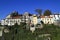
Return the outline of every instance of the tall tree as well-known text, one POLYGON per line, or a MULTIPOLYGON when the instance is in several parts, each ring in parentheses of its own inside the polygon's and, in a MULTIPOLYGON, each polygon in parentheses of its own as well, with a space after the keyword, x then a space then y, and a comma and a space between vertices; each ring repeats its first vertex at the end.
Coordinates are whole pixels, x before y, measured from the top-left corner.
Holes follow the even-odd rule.
POLYGON ((13 11, 11 14, 11 16, 15 16, 19 15, 17 11, 13 11))
POLYGON ((45 10, 43 15, 46 16, 48 16, 52 14, 50 10, 46 9, 48 10, 45 10))
POLYGON ((41 15, 42 11, 41 9, 36 9, 35 11, 39 14, 41 15))

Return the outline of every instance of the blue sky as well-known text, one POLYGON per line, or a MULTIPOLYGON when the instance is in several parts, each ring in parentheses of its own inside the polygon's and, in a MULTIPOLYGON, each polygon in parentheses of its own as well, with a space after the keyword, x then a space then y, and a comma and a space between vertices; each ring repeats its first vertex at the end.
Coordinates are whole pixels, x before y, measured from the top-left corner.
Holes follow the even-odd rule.
POLYGON ((60 12, 60 0, 0 0, 0 19, 3 19, 4 18, 13 11, 15 10, 22 14, 27 11, 31 13, 32 14, 37 12, 33 11, 38 8, 41 9, 42 9, 42 11, 46 10, 47 9, 51 10, 53 12, 51 13, 60 12))

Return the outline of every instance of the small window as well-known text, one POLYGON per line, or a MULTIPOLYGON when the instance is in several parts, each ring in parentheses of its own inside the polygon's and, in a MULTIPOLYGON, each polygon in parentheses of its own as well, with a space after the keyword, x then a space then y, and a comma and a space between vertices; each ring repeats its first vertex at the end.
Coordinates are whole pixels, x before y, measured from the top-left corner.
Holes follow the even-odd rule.
POLYGON ((20 20, 17 21, 20 22, 20 20))
POLYGON ((47 20, 49 20, 48 18, 47 20))
POLYGON ((50 20, 51 22, 51 19, 50 20))
POLYGON ((44 20, 43 18, 42 20, 44 20))

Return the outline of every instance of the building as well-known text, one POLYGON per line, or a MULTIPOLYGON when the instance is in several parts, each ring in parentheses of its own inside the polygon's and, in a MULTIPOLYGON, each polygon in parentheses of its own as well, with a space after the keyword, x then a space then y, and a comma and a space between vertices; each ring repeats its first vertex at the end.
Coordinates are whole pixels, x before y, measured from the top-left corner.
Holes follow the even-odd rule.
POLYGON ((60 18, 60 14, 53 14, 55 15, 51 15, 49 16, 53 17, 54 20, 59 20, 60 18))
POLYGON ((49 16, 53 17, 54 21, 55 23, 55 21, 60 19, 60 14, 53 14, 55 15, 51 15, 49 16))
POLYGON ((51 15, 49 16, 53 17, 54 21, 55 26, 56 25, 60 24, 60 14, 53 14, 55 15, 51 15))
POLYGON ((20 25, 21 19, 20 20, 21 16, 22 15, 19 15, 16 11, 14 12, 13 12, 5 18, 6 19, 1 20, 1 25, 6 25, 11 26, 15 24, 16 22, 19 26, 20 25))
POLYGON ((37 16, 37 24, 41 24, 41 20, 40 16, 37 16))
POLYGON ((25 12, 22 17, 22 22, 24 22, 29 23, 30 21, 30 16, 32 16, 29 12, 25 12))
POLYGON ((53 17, 49 16, 40 16, 40 17, 44 24, 53 24, 54 20, 53 17))
POLYGON ((32 24, 36 25, 37 23, 37 16, 34 14, 32 18, 32 24))
POLYGON ((41 24, 41 20, 44 24, 52 24, 57 22, 57 20, 60 20, 60 14, 56 14, 48 16, 45 16, 41 15, 43 16, 37 15, 33 14, 35 15, 33 15, 28 12, 25 12, 23 15, 19 14, 17 14, 19 13, 15 11, 10 14, 4 19, 0 21, 1 25, 6 25, 11 26, 15 24, 16 22, 19 26, 21 22, 24 22, 28 25, 33 24, 34 25, 41 24))

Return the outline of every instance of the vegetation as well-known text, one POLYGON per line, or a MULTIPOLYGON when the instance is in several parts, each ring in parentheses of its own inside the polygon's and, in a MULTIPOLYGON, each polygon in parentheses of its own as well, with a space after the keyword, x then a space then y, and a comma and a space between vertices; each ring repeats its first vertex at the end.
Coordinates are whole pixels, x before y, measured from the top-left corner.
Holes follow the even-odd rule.
POLYGON ((16 16, 20 14, 16 11, 15 11, 11 13, 11 16, 16 16))
POLYGON ((48 16, 52 14, 50 10, 45 10, 44 12, 44 16, 48 16))
POLYGON ((36 29, 34 33, 33 34, 30 30, 26 30, 24 26, 27 25, 25 23, 21 23, 21 25, 19 25, 15 24, 15 25, 11 27, 11 29, 9 33, 4 33, 4 36, 5 40, 45 40, 46 37, 41 38, 43 37, 38 37, 38 35, 45 34, 51 34, 51 36, 50 36, 52 40, 60 40, 60 27, 58 26, 56 26, 52 24, 51 25, 47 24, 48 25, 43 24, 44 26, 44 28, 42 29, 36 29))
POLYGON ((1 26, 1 22, 0 24, 1 26))
POLYGON ((41 21, 42 24, 45 24, 43 23, 45 22, 41 21))
POLYGON ((42 10, 40 9, 36 9, 35 11, 39 14, 41 15, 42 14, 42 10))

